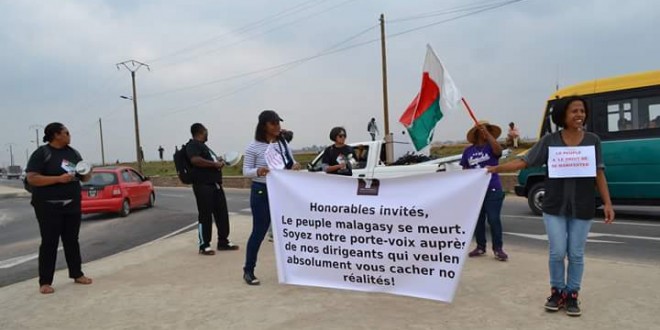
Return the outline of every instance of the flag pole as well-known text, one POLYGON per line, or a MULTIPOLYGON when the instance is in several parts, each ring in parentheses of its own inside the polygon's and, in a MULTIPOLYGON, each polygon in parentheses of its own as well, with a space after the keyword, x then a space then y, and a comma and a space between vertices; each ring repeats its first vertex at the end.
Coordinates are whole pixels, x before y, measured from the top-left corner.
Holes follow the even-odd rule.
POLYGON ((475 125, 478 125, 478 121, 473 112, 471 108, 467 102, 464 97, 461 97, 461 100, 468 112, 475 125))

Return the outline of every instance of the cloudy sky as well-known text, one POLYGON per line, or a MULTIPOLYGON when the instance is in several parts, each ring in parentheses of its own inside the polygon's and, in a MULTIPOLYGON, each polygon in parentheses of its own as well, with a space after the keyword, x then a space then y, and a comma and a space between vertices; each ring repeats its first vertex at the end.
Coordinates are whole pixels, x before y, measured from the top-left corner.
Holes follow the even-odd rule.
MULTIPOLYGON (((398 118, 418 91, 426 43, 431 44, 480 119, 487 119, 504 127, 511 120, 519 124, 523 136, 535 137, 544 103, 557 85, 564 86, 595 78, 658 69, 660 2, 649 0, 527 0, 514 2, 503 0, 251 0, 247 1, 207 0, 104 1, 100 0, 20 1, 0 0, 0 148, 0 164, 8 165, 11 144, 16 162, 23 165, 27 154, 35 150, 35 132, 51 121, 61 121, 71 129, 73 146, 94 163, 101 160, 98 120, 102 119, 106 161, 135 160, 135 140, 132 102, 119 97, 132 95, 130 73, 115 64, 131 59, 150 64, 150 72, 144 66, 136 72, 141 140, 147 160, 156 158, 158 145, 163 145, 169 158, 175 146, 188 140, 190 123, 202 122, 210 129, 210 146, 217 151, 243 150, 252 139, 258 113, 263 109, 276 109, 285 120, 284 126, 295 131, 294 148, 331 143, 326 135, 333 126, 345 126, 350 141, 367 140, 366 122, 374 116, 383 130, 381 67, 378 16, 385 13, 386 21, 390 115, 391 130, 402 130, 398 118)), ((435 141, 462 139, 471 122, 463 109, 457 109, 436 125, 435 141)))

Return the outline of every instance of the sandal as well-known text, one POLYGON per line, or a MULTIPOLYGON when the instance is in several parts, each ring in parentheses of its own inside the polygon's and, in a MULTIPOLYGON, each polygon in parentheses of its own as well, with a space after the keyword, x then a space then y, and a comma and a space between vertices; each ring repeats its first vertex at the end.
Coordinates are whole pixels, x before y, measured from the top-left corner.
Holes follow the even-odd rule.
POLYGON ((51 294, 55 292, 55 289, 50 285, 46 284, 40 286, 39 291, 42 294, 51 294))
POLYGON ((84 275, 74 279, 74 283, 85 285, 88 285, 93 283, 92 279, 87 277, 84 275))

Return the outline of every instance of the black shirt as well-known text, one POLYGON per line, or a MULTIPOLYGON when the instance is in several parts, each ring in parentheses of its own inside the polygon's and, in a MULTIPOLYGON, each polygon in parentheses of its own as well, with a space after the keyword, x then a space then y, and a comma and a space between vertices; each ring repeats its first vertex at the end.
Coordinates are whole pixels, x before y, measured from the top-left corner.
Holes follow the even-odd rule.
POLYGON ((331 145, 325 149, 322 162, 323 164, 327 164, 327 166, 332 166, 341 164, 346 163, 346 168, 338 170, 334 172, 329 172, 327 173, 336 174, 351 176, 352 174, 352 167, 351 160, 355 162, 355 157, 352 146, 345 145, 339 148, 334 145, 331 145))
MULTIPOLYGON (((222 171, 216 168, 198 167, 191 163, 191 176, 193 184, 207 184, 218 183, 222 184, 222 171)), ((209 161, 216 161, 219 159, 215 154, 205 143, 192 139, 186 144, 186 154, 191 161, 193 157, 198 156, 209 161)))
MULTIPOLYGON (((82 160, 80 154, 74 149, 68 146, 59 149, 46 145, 39 148, 31 155, 26 169, 26 173, 34 172, 46 176, 58 176, 67 173, 75 172, 75 165, 82 160)), ((80 181, 76 180, 67 183, 59 183, 51 185, 39 187, 33 187, 32 198, 33 203, 39 202, 71 200, 70 207, 80 209, 81 191, 80 181)))
MULTIPOLYGON (((542 206, 543 212, 553 215, 573 217, 578 219, 589 220, 595 216, 596 181, 596 177, 572 178, 550 178, 546 176, 545 183, 545 193, 542 206)), ((549 147, 565 147, 566 145, 562 139, 560 130, 556 132, 544 136, 521 158, 527 163, 529 167, 547 165, 549 152, 549 147)), ((586 131, 582 140, 578 146, 595 146, 596 165, 597 169, 604 169, 604 164, 602 159, 601 144, 600 138, 595 134, 586 131)))

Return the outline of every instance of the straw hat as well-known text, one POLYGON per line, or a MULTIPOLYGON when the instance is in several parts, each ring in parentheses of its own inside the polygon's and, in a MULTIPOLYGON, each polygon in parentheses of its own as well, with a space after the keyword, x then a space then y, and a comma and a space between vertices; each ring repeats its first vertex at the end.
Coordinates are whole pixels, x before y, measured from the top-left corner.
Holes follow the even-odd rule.
MULTIPOLYGON (((478 121, 478 125, 484 125, 490 133, 496 140, 501 134, 501 129, 499 126, 491 124, 487 121, 483 120, 479 120, 481 121, 478 121)), ((476 126, 475 124, 467 133, 467 141, 473 144, 476 143, 477 124, 476 126)))

